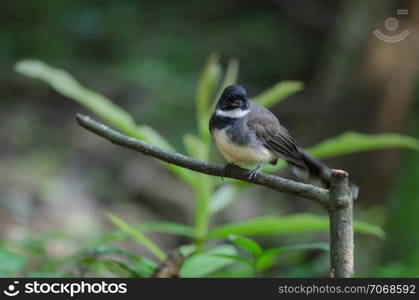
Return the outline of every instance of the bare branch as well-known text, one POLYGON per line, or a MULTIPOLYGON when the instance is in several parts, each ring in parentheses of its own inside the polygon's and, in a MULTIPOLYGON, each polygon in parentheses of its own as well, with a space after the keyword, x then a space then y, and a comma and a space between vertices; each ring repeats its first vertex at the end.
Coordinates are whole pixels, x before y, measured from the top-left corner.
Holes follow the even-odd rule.
MULTIPOLYGON (((345 171, 337 170, 332 170, 331 183, 330 191, 311 185, 301 183, 264 173, 259 173, 254 179, 248 179, 249 171, 241 168, 232 168, 227 177, 242 180, 270 188, 274 190, 295 195, 314 201, 320 204, 328 210, 330 218, 331 277, 351 277, 353 272, 353 238, 352 215, 352 205, 353 199, 348 184, 348 175, 345 171)), ((195 171, 214 176, 221 176, 223 172, 223 165, 206 162, 197 160, 178 153, 167 152, 157 147, 120 133, 112 129, 105 125, 94 120, 88 116, 77 114, 77 119, 80 125, 90 131, 108 140, 113 143, 142 153, 153 157, 165 162, 169 163, 195 171)))
MULTIPOLYGON (((224 166, 222 165, 197 160, 178 153, 167 152, 157 147, 118 132, 101 123, 100 123, 85 115, 77 114, 77 120, 80 125, 90 131, 93 132, 115 144, 140 152, 166 162, 173 164, 195 171, 214 176, 221 176, 223 171, 224 166)), ((226 177, 238 179, 264 186, 278 191, 295 195, 317 202, 326 208, 329 208, 329 192, 325 189, 311 185, 301 183, 264 173, 260 173, 253 179, 248 179, 248 170, 237 168, 231 168, 231 172, 226 177)))
POLYGON ((352 277, 353 273, 353 251, 354 247, 353 236, 353 228, 352 224, 353 220, 353 212, 352 208, 353 204, 353 198, 348 183, 348 173, 341 170, 332 170, 330 193, 331 206, 329 207, 330 225, 331 277, 336 277, 340 278, 345 277, 352 277))

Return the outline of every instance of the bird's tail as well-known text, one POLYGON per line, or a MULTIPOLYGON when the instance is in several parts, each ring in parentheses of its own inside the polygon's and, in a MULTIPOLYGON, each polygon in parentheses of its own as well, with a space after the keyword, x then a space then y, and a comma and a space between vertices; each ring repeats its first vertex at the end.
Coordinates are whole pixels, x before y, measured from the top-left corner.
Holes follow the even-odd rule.
MULTIPOLYGON (((328 189, 330 188, 331 176, 331 169, 319 160, 311 156, 301 149, 299 149, 303 160, 307 168, 308 169, 303 169, 299 167, 294 166, 293 170, 296 175, 310 181, 313 181, 328 189)), ((354 199, 357 199, 359 191, 359 187, 351 182, 349 185, 354 199)))

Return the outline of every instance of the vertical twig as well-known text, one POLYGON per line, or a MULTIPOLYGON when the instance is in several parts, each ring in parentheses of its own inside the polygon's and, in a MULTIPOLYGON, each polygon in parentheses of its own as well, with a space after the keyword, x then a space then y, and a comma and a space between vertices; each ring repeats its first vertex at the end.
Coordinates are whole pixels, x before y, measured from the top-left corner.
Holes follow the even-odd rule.
POLYGON ((330 208, 329 206, 330 225, 331 277, 341 278, 348 277, 352 277, 353 273, 353 262, 354 264, 353 253, 354 246, 353 239, 353 209, 353 199, 348 182, 348 173, 341 170, 332 170, 331 178, 330 197, 330 208))

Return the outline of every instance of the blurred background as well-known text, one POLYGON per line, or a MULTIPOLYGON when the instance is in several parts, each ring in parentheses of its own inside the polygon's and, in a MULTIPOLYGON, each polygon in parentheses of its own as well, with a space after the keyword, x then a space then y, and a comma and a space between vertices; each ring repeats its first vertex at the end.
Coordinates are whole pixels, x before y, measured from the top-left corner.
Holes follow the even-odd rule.
MULTIPOLYGON (((46 0, 0 1, 0 237, 3 245, 19 245, 28 261, 23 275, 35 275, 42 261, 66 257, 91 240, 113 228, 104 213, 109 211, 131 223, 154 220, 162 220, 189 224, 193 223, 194 197, 190 188, 153 159, 113 145, 79 127, 75 120, 76 112, 88 112, 78 104, 60 95, 43 82, 24 77, 14 71, 14 64, 22 59, 38 59, 68 71, 85 86, 104 95, 131 113, 138 124, 147 124, 155 128, 177 148, 184 152, 182 134, 197 132, 194 100, 200 73, 210 54, 218 53, 223 68, 232 57, 240 62, 239 83, 245 86, 251 99, 280 80, 296 80, 305 82, 305 89, 271 109, 304 148, 347 131, 357 131, 365 133, 398 133, 419 137, 418 69, 419 65, 419 1, 373 0, 288 1, 282 0, 248 1, 146 1, 132 0, 118 1, 46 0), (398 43, 385 42, 372 33, 375 29, 390 38, 409 30, 409 35, 398 43), (397 14, 397 9, 407 9, 408 13, 397 14)), ((355 204, 355 218, 382 226, 386 233, 386 239, 363 235, 356 235, 356 276, 419 276, 419 270, 419 195, 419 157, 417 152, 406 150, 380 150, 338 157, 326 161, 330 166, 347 170, 361 189, 361 195, 355 204)), ((246 191, 239 199, 212 222, 220 224, 268 214, 286 214, 303 212, 324 213, 319 207, 306 201, 257 187, 246 191)), ((308 254, 275 269, 271 276, 327 276, 327 256, 308 254)), ((278 242, 316 240, 316 235, 277 238, 273 235, 257 239, 262 245, 277 246, 278 242)), ((152 239, 167 251, 184 242, 184 238, 153 233, 152 239)), ((133 252, 142 252, 142 248, 128 245, 133 252)), ((211 160, 221 162, 221 158, 214 154, 211 160)), ((327 233, 318 236, 327 241, 327 233)))

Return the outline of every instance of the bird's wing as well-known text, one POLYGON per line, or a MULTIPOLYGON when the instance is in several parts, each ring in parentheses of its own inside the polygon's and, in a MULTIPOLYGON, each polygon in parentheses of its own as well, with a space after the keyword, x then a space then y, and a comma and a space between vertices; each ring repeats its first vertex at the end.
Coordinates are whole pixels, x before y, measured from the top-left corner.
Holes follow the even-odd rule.
POLYGON ((296 142, 289 134, 286 128, 282 126, 274 114, 267 109, 254 103, 252 103, 251 113, 248 114, 248 120, 247 124, 250 130, 253 130, 264 146, 274 153, 291 163, 300 167, 305 167, 305 164, 296 142))

